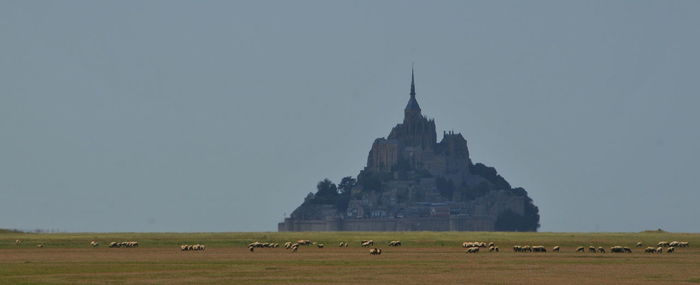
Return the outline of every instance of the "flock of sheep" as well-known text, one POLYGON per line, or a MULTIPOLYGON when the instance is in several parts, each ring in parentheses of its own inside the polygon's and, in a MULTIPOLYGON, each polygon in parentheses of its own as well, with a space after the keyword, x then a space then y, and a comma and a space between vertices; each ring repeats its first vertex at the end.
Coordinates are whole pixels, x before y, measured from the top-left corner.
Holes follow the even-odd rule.
MULTIPOLYGON (((657 244, 657 247, 648 247, 643 251, 646 253, 663 253, 665 249, 666 253, 671 253, 675 252, 676 248, 689 246, 689 242, 679 241, 670 242, 662 241, 657 244)), ((477 253, 481 250, 479 249, 488 247, 490 252, 499 252, 498 247, 492 242, 487 243, 483 242, 464 242, 461 247, 466 248, 466 253, 477 253)), ((543 246, 515 245, 513 247, 513 251, 518 253, 523 252, 541 252, 546 253, 548 249, 543 246)), ((581 252, 585 253, 587 248, 589 253, 607 253, 606 249, 602 247, 588 246, 588 248, 581 246, 576 248, 576 252, 581 252)), ((621 246, 613 246, 609 248, 611 253, 632 253, 632 248, 621 246)), ((554 246, 552 249, 553 252, 560 252, 561 248, 560 246, 554 246)), ((636 247, 641 247, 644 245, 640 242, 637 242, 636 247)))
MULTIPOLYGON (((669 253, 674 253, 677 248, 682 248, 689 247, 688 241, 659 241, 655 247, 650 246, 645 248, 642 252, 660 254, 664 252, 669 253)), ((465 253, 478 253, 482 248, 486 249, 490 252, 499 252, 499 248, 492 242, 466 241, 462 243, 462 247, 466 249, 465 253)), ((296 252, 302 246, 315 246, 321 249, 326 246, 322 243, 313 242, 310 240, 298 240, 295 242, 288 241, 283 244, 283 248, 296 252)), ((536 252, 546 253, 548 249, 541 245, 532 246, 528 245, 513 245, 513 251, 517 253, 536 252)), ((256 241, 248 244, 248 248, 252 253, 257 248, 278 248, 280 244, 271 242, 260 242, 256 241)), ((381 255, 383 249, 374 247, 375 242, 372 240, 363 240, 359 242, 361 247, 370 248, 369 253, 372 255, 381 255)), ((577 247, 575 252, 586 253, 607 253, 606 249, 601 246, 597 247, 591 245, 587 247, 581 246, 577 247)), ((139 247, 139 242, 135 241, 127 241, 123 242, 110 242, 109 248, 118 248, 122 247, 129 248, 139 247)), ((200 244, 190 245, 184 244, 180 246, 181 251, 204 251, 207 246, 200 244)), ((631 247, 617 246, 613 246, 608 250, 612 253, 632 253, 631 247)), ((391 247, 396 247, 402 245, 401 241, 397 240, 392 240, 386 244, 391 247)), ((340 241, 338 246, 347 248, 350 244, 346 241, 340 241)), ((90 246, 95 247, 99 247, 100 243, 94 240, 90 242, 90 246)), ((561 246, 553 246, 551 252, 560 252, 561 246)), ((24 244, 22 240, 17 239, 15 243, 18 247, 24 244)), ((639 248, 643 247, 642 242, 637 242, 635 247, 639 248)), ((35 245, 40 248, 44 247, 43 242, 35 245)))
POLYGON ((488 244, 485 242, 462 242, 462 247, 467 249, 465 253, 478 253, 480 250, 480 248, 484 248, 488 247, 489 252, 499 252, 500 250, 495 244, 494 242, 489 242, 488 244))
POLYGON ((204 251, 206 248, 206 246, 201 244, 190 245, 186 245, 186 244, 180 246, 181 251, 204 251))
POLYGON ((130 241, 126 242, 126 241, 124 242, 111 242, 109 245, 110 248, 122 248, 120 247, 128 248, 132 248, 139 247, 139 242, 135 241, 130 241))
MULTIPOLYGON (((320 249, 324 248, 326 244, 314 242, 310 240, 297 240, 296 242, 288 241, 283 244, 284 249, 290 249, 292 253, 297 252, 301 246, 315 246, 320 249)), ((248 244, 249 251, 254 252, 256 248, 275 248, 279 247, 279 243, 266 242, 262 242, 256 241, 248 244)), ((361 247, 374 247, 374 240, 363 240, 359 242, 361 247)), ((381 255, 383 249, 379 248, 370 248, 370 255, 381 255)), ((397 240, 392 240, 386 244, 391 247, 397 247, 402 245, 401 241, 397 240)), ((346 241, 340 241, 338 246, 342 248, 347 248, 350 244, 346 241)))

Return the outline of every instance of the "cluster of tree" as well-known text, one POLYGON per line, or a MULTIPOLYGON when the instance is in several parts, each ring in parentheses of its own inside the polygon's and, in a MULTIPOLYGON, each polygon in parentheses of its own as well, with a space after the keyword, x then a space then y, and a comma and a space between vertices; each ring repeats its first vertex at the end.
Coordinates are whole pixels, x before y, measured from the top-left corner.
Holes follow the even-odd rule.
POLYGON ((540 226, 539 221, 540 219, 538 207, 533 204, 531 200, 525 202, 524 214, 520 215, 510 210, 502 212, 498 217, 495 225, 496 231, 536 231, 540 226))
POLYGON ((540 218, 538 206, 535 206, 532 200, 528 195, 527 191, 524 188, 519 187, 510 189, 510 193, 516 196, 525 197, 524 214, 522 215, 515 213, 509 210, 499 214, 495 226, 497 231, 536 231, 540 226, 540 218))
POLYGON ((484 178, 494 185, 496 189, 511 189, 510 185, 502 176, 498 174, 495 168, 487 166, 481 163, 476 163, 470 167, 470 172, 473 174, 478 175, 484 178))
POLYGON ((343 212, 347 210, 348 204, 351 198, 351 189, 357 184, 357 180, 349 176, 341 179, 341 182, 337 185, 327 178, 320 181, 317 185, 317 189, 316 193, 309 193, 302 204, 292 213, 292 217, 304 219, 316 219, 321 218, 321 209, 323 205, 333 205, 339 212, 343 212))

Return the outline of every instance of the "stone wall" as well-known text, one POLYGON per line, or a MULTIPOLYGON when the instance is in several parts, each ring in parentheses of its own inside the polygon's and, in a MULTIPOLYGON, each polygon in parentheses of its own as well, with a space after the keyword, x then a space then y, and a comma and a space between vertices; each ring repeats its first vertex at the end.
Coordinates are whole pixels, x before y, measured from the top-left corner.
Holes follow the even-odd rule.
POLYGON ((495 231, 495 218, 488 216, 451 216, 449 217, 432 217, 410 218, 388 218, 366 219, 338 219, 316 220, 293 220, 288 218, 283 222, 278 224, 278 231, 282 232, 309 231, 495 231))

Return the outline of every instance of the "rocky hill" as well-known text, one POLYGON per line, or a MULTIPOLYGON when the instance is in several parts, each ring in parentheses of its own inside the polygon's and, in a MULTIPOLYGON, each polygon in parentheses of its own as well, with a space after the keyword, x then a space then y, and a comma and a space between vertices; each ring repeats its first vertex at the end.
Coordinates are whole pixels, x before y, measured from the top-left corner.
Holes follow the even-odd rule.
POLYGON ((302 204, 283 222, 278 225, 278 231, 401 231, 424 230, 447 231, 536 231, 540 225, 538 209, 523 188, 514 188, 492 167, 471 161, 466 139, 460 133, 444 132, 441 141, 437 141, 435 121, 422 115, 416 96, 414 80, 412 74, 410 98, 404 112, 404 120, 393 128, 387 137, 375 140, 369 153, 366 166, 356 177, 344 177, 338 185, 326 179, 318 183, 316 193, 309 193, 302 204))

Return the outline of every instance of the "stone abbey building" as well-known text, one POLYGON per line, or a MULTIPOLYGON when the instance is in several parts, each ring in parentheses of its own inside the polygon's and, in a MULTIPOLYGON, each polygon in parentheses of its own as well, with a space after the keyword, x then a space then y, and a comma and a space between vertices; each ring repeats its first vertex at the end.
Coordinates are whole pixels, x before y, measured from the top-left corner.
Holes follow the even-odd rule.
POLYGON ((438 143, 435 121, 424 116, 416 99, 413 70, 409 101, 405 108, 403 121, 395 126, 386 138, 379 138, 375 140, 369 153, 366 165, 356 178, 346 176, 338 186, 327 180, 318 183, 318 193, 310 193, 302 204, 291 215, 278 225, 278 231, 536 231, 539 226, 539 211, 523 188, 514 188, 491 167, 471 161, 466 140, 460 133, 444 132, 442 138, 438 143))

